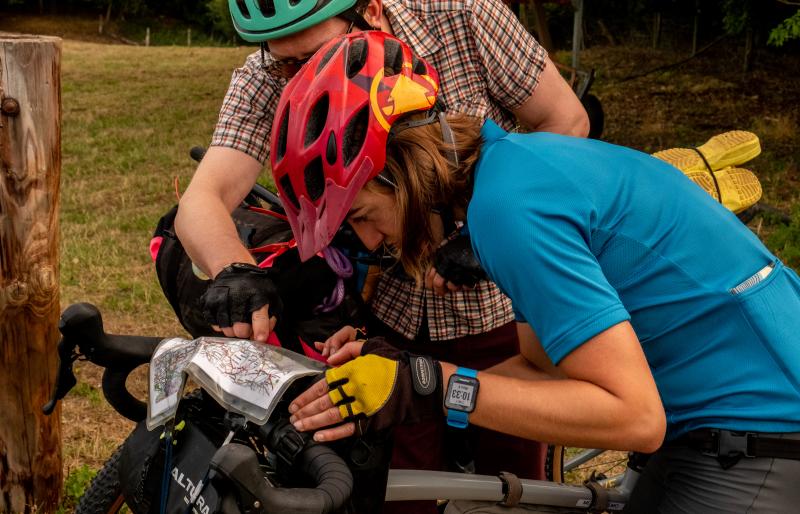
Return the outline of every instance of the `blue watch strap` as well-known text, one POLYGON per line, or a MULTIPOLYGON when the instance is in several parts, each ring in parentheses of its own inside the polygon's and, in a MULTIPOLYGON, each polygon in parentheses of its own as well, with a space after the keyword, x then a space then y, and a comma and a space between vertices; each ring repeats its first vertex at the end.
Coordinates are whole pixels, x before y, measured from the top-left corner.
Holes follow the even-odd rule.
POLYGON ((469 424, 469 413, 462 411, 457 411, 452 409, 448 409, 447 414, 447 424, 455 428, 466 428, 469 424))
POLYGON ((478 371, 473 369, 461 367, 458 367, 454 374, 468 377, 473 378, 477 378, 478 371))
MULTIPOLYGON (((451 409, 447 409, 447 424, 455 428, 466 428, 469 424, 469 414, 468 412, 451 409)), ((477 370, 462 367, 458 367, 453 375, 458 375, 473 378, 477 378, 477 370)))

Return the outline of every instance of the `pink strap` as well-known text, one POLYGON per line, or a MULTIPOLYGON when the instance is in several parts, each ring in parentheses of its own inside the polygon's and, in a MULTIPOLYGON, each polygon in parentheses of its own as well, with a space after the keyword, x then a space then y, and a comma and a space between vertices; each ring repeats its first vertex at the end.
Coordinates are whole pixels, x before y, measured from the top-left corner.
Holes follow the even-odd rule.
POLYGON ((288 217, 282 214, 266 209, 253 206, 248 206, 247 209, 251 211, 271 216, 284 221, 288 221, 288 217))
POLYGON ((327 364, 327 358, 323 356, 300 338, 298 338, 300 342, 306 356, 310 358, 327 364))
POLYGON ((156 236, 151 239, 149 246, 150 256, 155 263, 161 245, 163 241, 163 236, 156 236))
POLYGON ((281 347, 282 346, 277 336, 274 331, 272 333, 271 331, 266 342, 266 344, 274 346, 281 347))

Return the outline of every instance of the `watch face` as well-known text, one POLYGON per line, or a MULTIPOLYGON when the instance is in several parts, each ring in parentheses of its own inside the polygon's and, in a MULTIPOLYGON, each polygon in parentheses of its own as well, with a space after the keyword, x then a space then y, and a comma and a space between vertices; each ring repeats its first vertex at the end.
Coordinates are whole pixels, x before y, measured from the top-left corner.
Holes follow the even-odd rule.
POLYGON ((474 378, 453 375, 450 379, 445 400, 445 408, 468 412, 472 412, 475 407, 475 402, 478 390, 478 381, 474 378))

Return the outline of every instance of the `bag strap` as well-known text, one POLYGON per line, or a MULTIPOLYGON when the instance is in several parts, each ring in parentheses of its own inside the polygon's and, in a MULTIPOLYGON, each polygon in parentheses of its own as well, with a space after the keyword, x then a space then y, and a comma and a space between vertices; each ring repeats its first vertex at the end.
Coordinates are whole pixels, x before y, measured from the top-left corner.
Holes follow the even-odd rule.
POLYGON ((609 498, 608 490, 595 480, 593 472, 592 477, 585 481, 584 484, 592 493, 592 502, 588 512, 597 513, 601 513, 606 512, 608 508, 609 498))
POLYGON ((499 477, 502 482, 504 496, 500 504, 506 507, 516 507, 519 503, 522 495, 523 489, 520 479, 513 473, 503 471, 499 475, 499 477))

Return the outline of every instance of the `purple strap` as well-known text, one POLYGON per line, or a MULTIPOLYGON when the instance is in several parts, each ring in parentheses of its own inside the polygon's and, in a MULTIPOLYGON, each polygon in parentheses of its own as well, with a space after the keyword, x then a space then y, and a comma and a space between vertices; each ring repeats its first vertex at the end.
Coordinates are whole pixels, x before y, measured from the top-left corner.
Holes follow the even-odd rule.
POLYGON ((334 247, 328 246, 323 251, 323 255, 330 268, 337 276, 337 282, 330 296, 324 299, 322 303, 314 308, 314 314, 326 313, 331 311, 340 305, 344 298, 345 294, 344 279, 352 276, 353 272, 353 268, 351 263, 347 257, 340 251, 334 247))

